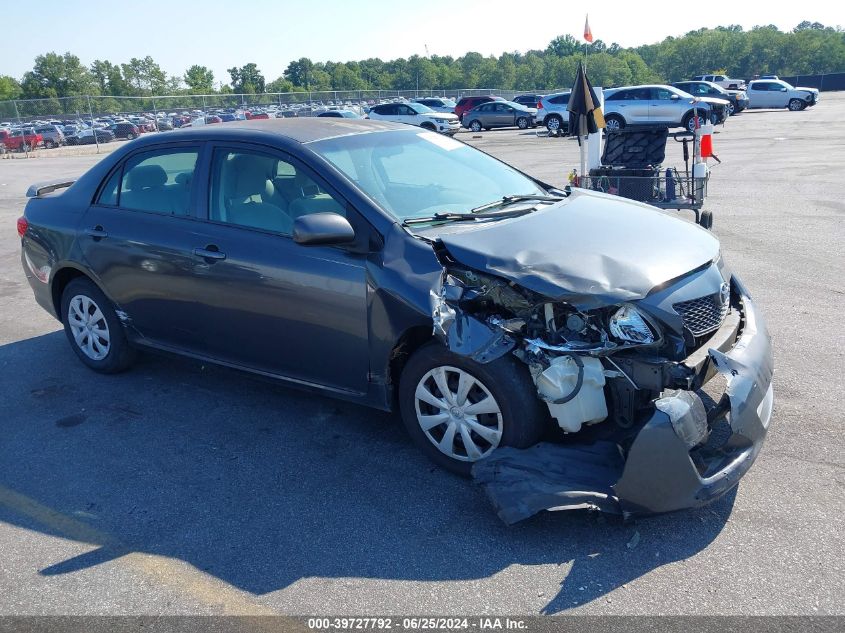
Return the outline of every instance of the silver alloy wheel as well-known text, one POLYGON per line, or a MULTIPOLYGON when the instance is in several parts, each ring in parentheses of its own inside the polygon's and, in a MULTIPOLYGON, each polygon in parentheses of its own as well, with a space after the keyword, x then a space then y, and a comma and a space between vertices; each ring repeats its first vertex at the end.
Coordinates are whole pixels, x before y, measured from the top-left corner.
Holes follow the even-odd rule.
POLYGON ((607 131, 618 131, 621 127, 619 120, 615 118, 608 118, 605 122, 607 131))
POLYGON ((474 121, 470 123, 470 127, 471 131, 476 132, 477 132, 481 131, 482 127, 479 121, 474 121))
POLYGON ((459 461, 472 462, 483 458, 500 445, 503 431, 502 413, 498 404, 488 388, 479 380, 464 370, 450 366, 440 366, 430 370, 421 378, 415 391, 415 410, 420 427, 428 439, 445 455, 459 461))
POLYGON ((792 111, 799 111, 803 108, 803 103, 798 99, 791 99, 788 105, 788 108, 792 111))
POLYGON ((561 124, 561 120, 556 116, 552 116, 547 119, 546 126, 549 131, 556 131, 560 129, 561 124))
POLYGON ((728 116, 732 116, 736 113, 736 108, 733 102, 729 102, 727 108, 727 114, 728 116))
POLYGON ((523 117, 520 117, 517 122, 517 125, 519 129, 526 129, 528 126, 528 119, 523 117))
POLYGON ((108 324, 103 313, 97 304, 90 297, 83 295, 76 295, 69 301, 67 318, 73 336, 76 343, 85 355, 96 361, 102 360, 108 355, 110 348, 110 336, 108 324))

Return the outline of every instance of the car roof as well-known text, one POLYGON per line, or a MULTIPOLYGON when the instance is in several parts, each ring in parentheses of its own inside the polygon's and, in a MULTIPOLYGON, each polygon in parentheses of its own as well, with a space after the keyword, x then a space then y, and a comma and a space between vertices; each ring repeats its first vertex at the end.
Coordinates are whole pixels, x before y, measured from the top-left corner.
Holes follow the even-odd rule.
POLYGON ((303 118, 263 119, 241 120, 219 124, 205 125, 167 132, 166 138, 159 135, 145 135, 136 141, 136 146, 147 143, 152 144, 160 143, 165 138, 174 142, 196 140, 201 141, 208 140, 255 141, 266 140, 269 135, 303 144, 330 138, 391 130, 405 130, 409 127, 405 124, 365 119, 353 119, 333 117, 309 117, 303 118))

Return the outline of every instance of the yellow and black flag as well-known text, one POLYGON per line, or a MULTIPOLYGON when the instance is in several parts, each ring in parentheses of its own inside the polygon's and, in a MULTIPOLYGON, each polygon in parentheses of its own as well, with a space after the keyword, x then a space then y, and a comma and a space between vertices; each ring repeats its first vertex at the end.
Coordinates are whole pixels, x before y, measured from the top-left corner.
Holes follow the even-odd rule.
POLYGON ((586 136, 591 133, 597 133, 599 129, 606 127, 602 111, 595 93, 586 74, 583 64, 579 62, 579 66, 569 100, 567 108, 569 112, 569 135, 578 135, 580 144, 580 137, 586 136))

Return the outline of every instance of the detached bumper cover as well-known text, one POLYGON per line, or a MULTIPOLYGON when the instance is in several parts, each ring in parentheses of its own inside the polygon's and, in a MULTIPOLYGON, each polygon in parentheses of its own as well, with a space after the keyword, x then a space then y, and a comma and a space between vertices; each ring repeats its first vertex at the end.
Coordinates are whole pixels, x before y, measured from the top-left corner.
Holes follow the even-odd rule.
MULTIPOLYGON (((502 448, 473 466, 473 477, 485 490, 501 518, 507 523, 514 523, 543 510, 592 508, 628 516, 653 514, 700 506, 715 500, 733 488, 752 465, 762 446, 771 416, 773 401, 772 380, 774 367, 770 337, 761 316, 740 284, 736 282, 743 308, 744 324, 740 337, 729 350, 708 349, 709 363, 697 364, 697 371, 716 371, 725 377, 727 386, 721 405, 711 410, 713 434, 721 416, 725 438, 717 447, 706 444, 691 451, 674 429, 680 425, 702 423, 700 419, 670 419, 670 411, 687 411, 675 415, 700 416, 704 407, 671 407, 672 394, 661 399, 653 415, 641 429, 625 456, 617 443, 599 442, 591 444, 541 444, 528 449, 502 448)), ((692 392, 684 392, 684 399, 699 398, 692 392)))

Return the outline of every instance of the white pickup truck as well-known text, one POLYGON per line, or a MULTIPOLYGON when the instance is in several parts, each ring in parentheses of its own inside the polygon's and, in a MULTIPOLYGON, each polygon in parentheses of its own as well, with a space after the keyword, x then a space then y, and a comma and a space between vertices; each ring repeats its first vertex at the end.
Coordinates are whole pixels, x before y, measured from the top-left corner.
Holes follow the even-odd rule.
POLYGON ((706 81, 715 83, 726 89, 744 90, 746 86, 746 82, 741 79, 734 79, 730 78, 726 75, 718 74, 711 74, 709 75, 702 75, 693 77, 691 81, 706 81))

